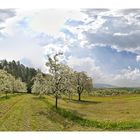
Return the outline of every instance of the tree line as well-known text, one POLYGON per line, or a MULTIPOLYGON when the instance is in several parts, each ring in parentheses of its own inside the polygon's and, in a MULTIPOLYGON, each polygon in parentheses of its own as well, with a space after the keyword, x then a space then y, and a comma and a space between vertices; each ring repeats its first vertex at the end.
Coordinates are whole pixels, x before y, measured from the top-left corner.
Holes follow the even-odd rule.
POLYGON ((18 61, 19 62, 11 61, 13 62, 8 62, 5 60, 0 61, 0 92, 5 93, 7 98, 7 93, 22 92, 29 92, 34 94, 39 95, 40 99, 43 95, 50 94, 48 95, 53 95, 55 99, 55 103, 56 109, 58 104, 58 99, 62 97, 63 96, 68 96, 70 100, 73 94, 78 95, 78 100, 80 101, 81 100, 81 96, 84 91, 89 92, 91 92, 93 88, 92 78, 88 76, 85 72, 79 72, 75 71, 67 65, 60 62, 59 57, 64 54, 60 53, 58 53, 53 56, 48 56, 48 59, 46 65, 49 71, 48 75, 43 73, 39 70, 35 70, 34 68, 30 68, 26 67, 18 61))
POLYGON ((31 93, 31 88, 33 84, 33 82, 32 78, 36 76, 37 72, 37 70, 36 69, 27 67, 22 64, 21 65, 19 61, 17 61, 17 62, 13 60, 12 62, 8 62, 7 60, 1 60, 0 63, 0 69, 4 70, 11 74, 11 75, 15 77, 15 79, 19 79, 18 78, 23 82, 26 83, 27 88, 27 92, 30 93, 31 93))
POLYGON ((58 99, 59 98, 63 96, 66 95, 69 97, 69 100, 74 93, 78 95, 78 99, 79 101, 81 100, 81 96, 84 91, 91 92, 93 88, 92 78, 88 76, 85 72, 79 72, 75 71, 68 66, 64 64, 59 62, 59 56, 63 54, 62 53, 58 53, 53 56, 52 57, 48 56, 48 60, 46 64, 49 70, 49 74, 47 75, 43 74, 40 72, 38 72, 34 79, 34 83, 32 88, 32 92, 37 94, 38 93, 40 97, 44 94, 50 94, 54 96, 55 98, 55 105, 57 109, 58 99))
POLYGON ((6 94, 6 98, 7 98, 7 94, 10 93, 27 92, 27 88, 25 83, 20 80, 19 78, 17 79, 13 76, 4 70, 0 70, 0 91, 1 93, 5 93, 6 94))

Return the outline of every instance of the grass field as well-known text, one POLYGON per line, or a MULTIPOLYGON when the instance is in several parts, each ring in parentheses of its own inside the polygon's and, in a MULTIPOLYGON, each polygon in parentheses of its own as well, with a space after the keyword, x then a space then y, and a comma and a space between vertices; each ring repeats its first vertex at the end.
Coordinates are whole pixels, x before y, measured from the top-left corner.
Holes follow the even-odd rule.
POLYGON ((62 99, 58 100, 58 105, 59 107, 57 111, 53 106, 54 104, 54 98, 49 96, 45 96, 45 98, 40 99, 36 96, 28 94, 22 95, 13 95, 6 99, 3 97, 0 98, 0 131, 70 131, 68 130, 74 131, 79 130, 84 131, 88 130, 97 131, 105 131, 103 130, 112 131, 122 130, 129 131, 140 130, 140 113, 139 109, 140 105, 140 95, 125 95, 117 96, 103 97, 87 96, 83 97, 81 102, 77 101, 75 96, 70 102, 68 99, 62 99))

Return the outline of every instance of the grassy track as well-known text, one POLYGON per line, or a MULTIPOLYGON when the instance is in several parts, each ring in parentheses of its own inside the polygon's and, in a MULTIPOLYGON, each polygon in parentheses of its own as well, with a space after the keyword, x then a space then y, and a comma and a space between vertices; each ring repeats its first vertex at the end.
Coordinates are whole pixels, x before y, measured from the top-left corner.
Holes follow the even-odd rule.
POLYGON ((65 99, 65 100, 60 99, 58 102, 59 109, 57 110, 53 107, 54 103, 54 99, 52 97, 48 96, 42 99, 32 95, 28 95, 16 95, 12 96, 8 99, 0 98, 0 131, 47 131, 80 130, 92 130, 96 131, 105 130, 140 130, 140 113, 139 109, 140 105, 140 95, 131 95, 108 97, 83 97, 84 100, 80 102, 75 99, 75 98, 71 101, 65 99))
POLYGON ((52 131, 71 130, 101 130, 99 129, 95 129, 93 126, 92 128, 88 127, 80 127, 82 126, 78 124, 74 124, 72 121, 68 120, 61 115, 60 115, 56 112, 52 110, 51 109, 46 102, 43 101, 43 99, 37 99, 39 98, 31 95, 23 95, 21 96, 16 96, 6 100, 7 99, 0 101, 0 106, 1 110, 0 115, 0 131, 52 131))

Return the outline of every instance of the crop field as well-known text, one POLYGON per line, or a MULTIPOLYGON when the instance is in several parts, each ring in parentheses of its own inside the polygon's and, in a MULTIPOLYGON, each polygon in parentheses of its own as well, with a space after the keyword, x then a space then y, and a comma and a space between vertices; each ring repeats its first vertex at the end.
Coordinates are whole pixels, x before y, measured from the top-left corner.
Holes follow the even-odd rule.
POLYGON ((140 104, 140 94, 128 95, 110 96, 106 97, 88 96, 82 96, 81 101, 77 101, 77 97, 74 97, 70 100, 66 98, 60 99, 58 101, 58 109, 54 108, 55 101, 53 97, 49 96, 45 96, 41 98, 37 96, 29 94, 24 94, 22 95, 17 94, 13 95, 9 95, 7 99, 0 97, 0 131, 91 131, 135 131, 140 130, 140 110, 139 112, 140 104))

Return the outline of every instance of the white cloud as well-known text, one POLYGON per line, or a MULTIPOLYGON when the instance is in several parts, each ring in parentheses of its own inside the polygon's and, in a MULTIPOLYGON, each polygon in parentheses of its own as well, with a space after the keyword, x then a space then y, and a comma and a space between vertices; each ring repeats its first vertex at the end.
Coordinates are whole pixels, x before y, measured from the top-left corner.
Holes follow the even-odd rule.
POLYGON ((64 45, 66 46, 62 46, 61 44, 49 44, 43 47, 45 51, 44 50, 44 54, 49 55, 53 55, 60 52, 64 53, 69 51, 69 50, 68 46, 64 45))
POLYGON ((139 54, 136 58, 137 61, 140 61, 140 56, 139 54))
POLYGON ((130 67, 126 69, 124 69, 118 74, 114 75, 110 77, 111 83, 112 83, 119 86, 124 87, 139 87, 140 85, 140 79, 139 81, 140 77, 140 69, 134 68, 136 69, 131 69, 131 67, 130 67))
POLYGON ((39 32, 44 32, 51 35, 55 35, 59 34, 60 30, 64 25, 64 22, 65 24, 66 20, 71 19, 82 20, 86 17, 85 14, 81 13, 80 10, 66 10, 58 9, 60 10, 53 9, 49 9, 47 10, 39 10, 34 14, 33 14, 29 23, 30 28, 34 31, 39 32))
POLYGON ((138 9, 115 10, 101 9, 88 9, 83 11, 92 19, 87 26, 88 31, 87 29, 83 32, 87 39, 89 43, 89 46, 94 46, 97 44, 103 44, 104 46, 108 46, 113 47, 118 50, 120 51, 124 50, 134 52, 140 54, 140 40, 139 42, 140 34, 140 30, 139 32, 140 26, 140 18, 139 13, 140 15, 140 10, 138 9))
POLYGON ((84 71, 88 73, 88 75, 92 77, 95 84, 96 83, 105 83, 122 87, 139 87, 140 85, 140 69, 137 68, 133 69, 129 66, 127 69, 123 69, 117 74, 108 74, 104 73, 100 67, 96 65, 96 64, 95 60, 90 58, 90 57, 83 58, 79 58, 71 56, 70 56, 67 61, 67 64, 74 69, 78 71, 84 71))
MULTIPOLYGON (((16 9, 16 15, 9 19, 5 20, 5 22, 3 25, 4 28, 0 32, 6 37, 0 41, 0 59, 15 60, 30 60, 30 62, 31 66, 44 69, 45 58, 44 56, 52 52, 57 52, 61 51, 65 52, 69 50, 68 46, 67 48, 68 39, 63 32, 59 32, 61 28, 64 24, 66 20, 72 18, 72 19, 83 20, 86 16, 78 10, 58 10, 54 9, 42 10, 26 10, 16 9), (43 32, 44 36, 40 36, 43 32), (46 44, 48 45, 43 45, 46 44)), ((72 38, 71 40, 72 41, 68 40, 73 42, 72 38)))
POLYGON ((127 69, 123 69, 121 72, 121 74, 116 75, 114 79, 116 80, 121 79, 132 80, 132 81, 137 79, 138 77, 139 79, 140 74, 140 70, 136 68, 132 70, 130 67, 127 69))
POLYGON ((3 23, 8 19, 15 16, 16 14, 15 10, 13 9, 0 9, 0 23, 3 23))
POLYGON ((104 76, 99 66, 96 65, 95 60, 89 57, 82 58, 78 58, 76 57, 70 56, 67 61, 67 64, 72 68, 77 71, 83 71, 85 72, 94 79, 94 82, 104 82, 104 78, 103 78, 104 76))
MULTIPOLYGON (((16 15, 13 14, 12 16, 3 18, 4 22, 0 22, 0 28, 1 34, 6 37, 0 40, 0 59, 14 60, 25 60, 30 61, 30 65, 37 68, 41 68, 45 72, 45 55, 54 53, 62 51, 66 55, 68 52, 69 54, 63 58, 67 63, 70 66, 79 71, 85 71, 93 78, 95 83, 106 83, 121 86, 140 86, 140 72, 139 68, 131 69, 131 67, 122 70, 116 74, 105 74, 103 70, 97 64, 95 59, 91 58, 91 52, 87 49, 97 46, 103 46, 110 45, 110 47, 113 47, 119 51, 122 50, 128 50, 137 54, 136 60, 140 62, 140 39, 139 41, 140 33, 140 24, 139 17, 140 11, 131 10, 133 11, 125 10, 109 10, 105 9, 101 10, 87 10, 83 13, 79 10, 52 9, 42 10, 24 10, 16 9, 16 15), (77 26, 72 26, 69 24, 65 24, 67 19, 71 19, 77 21, 81 21, 84 23, 75 25, 77 26), (60 31, 63 28, 67 29, 72 35, 64 32, 60 31)), ((0 18, 1 21, 1 15, 0 18)))
POLYGON ((16 34, 12 36, 7 37, 0 41, 0 59, 7 59, 8 61, 15 60, 21 60, 25 58, 31 61, 32 66, 38 68, 43 68, 44 58, 43 53, 44 55, 44 48, 38 45, 37 40, 28 36, 26 36, 20 32, 18 33, 20 34, 16 34))

